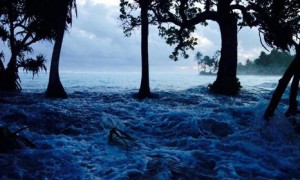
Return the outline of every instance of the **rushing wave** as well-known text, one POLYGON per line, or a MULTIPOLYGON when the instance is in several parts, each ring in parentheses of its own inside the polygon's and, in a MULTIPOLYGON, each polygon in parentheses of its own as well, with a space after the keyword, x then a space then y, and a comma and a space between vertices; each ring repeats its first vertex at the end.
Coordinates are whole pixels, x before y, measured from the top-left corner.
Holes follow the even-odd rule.
POLYGON ((137 91, 139 83, 139 73, 97 73, 93 74, 79 73, 62 73, 61 79, 69 95, 68 99, 61 100, 44 98, 44 93, 47 81, 47 75, 41 75, 33 80, 27 75, 22 75, 23 92, 19 94, 6 95, 0 103, 0 125, 9 127, 12 131, 28 125, 29 129, 19 133, 36 144, 36 149, 27 148, 9 153, 0 154, 0 179, 7 179, 184 179, 300 179, 300 138, 287 118, 283 115, 288 103, 288 93, 284 95, 282 102, 271 121, 267 123, 261 117, 276 85, 279 77, 267 77, 245 76, 240 77, 243 87, 239 96, 235 97, 219 96, 209 93, 206 88, 209 83, 213 82, 214 77, 188 74, 165 74, 157 73, 151 75, 151 83, 152 91, 158 94, 158 98, 148 99, 141 101, 131 97, 137 91), (139 146, 125 147, 114 145, 108 142, 110 130, 114 128, 118 128, 135 139, 139 146))

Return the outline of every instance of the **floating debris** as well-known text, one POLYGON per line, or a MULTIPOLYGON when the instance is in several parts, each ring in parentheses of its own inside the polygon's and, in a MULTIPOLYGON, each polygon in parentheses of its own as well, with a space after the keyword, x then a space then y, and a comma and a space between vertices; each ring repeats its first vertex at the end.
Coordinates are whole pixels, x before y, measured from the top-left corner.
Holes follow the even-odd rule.
POLYGON ((23 147, 27 147, 34 148, 36 147, 31 141, 26 138, 19 135, 18 133, 29 127, 25 127, 20 129, 15 132, 12 133, 7 127, 1 126, 0 127, 0 152, 7 152, 12 151, 17 149, 21 149, 23 147))
POLYGON ((112 128, 110 131, 109 136, 109 142, 112 144, 122 146, 128 148, 133 147, 131 146, 135 146, 139 148, 141 148, 140 147, 134 139, 126 133, 116 128, 112 128))

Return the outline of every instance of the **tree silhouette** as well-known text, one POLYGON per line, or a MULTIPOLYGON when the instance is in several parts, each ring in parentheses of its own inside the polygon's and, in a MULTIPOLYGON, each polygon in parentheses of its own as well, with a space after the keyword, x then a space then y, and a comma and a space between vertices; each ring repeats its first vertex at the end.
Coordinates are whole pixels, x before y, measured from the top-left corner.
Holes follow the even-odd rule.
POLYGON ((272 47, 277 47, 283 50, 289 51, 294 46, 296 53, 295 58, 291 63, 280 80, 274 92, 270 102, 265 112, 264 117, 265 119, 269 119, 273 114, 278 105, 281 98, 289 82, 293 78, 290 95, 289 108, 286 115, 294 114, 298 113, 297 106, 297 95, 299 83, 300 63, 300 46, 299 42, 300 24, 300 2, 297 0, 287 0, 283 1, 277 0, 266 1, 258 0, 251 1, 251 5, 255 11, 256 23, 258 24, 260 32, 264 35, 264 39, 267 44, 272 47))
POLYGON ((222 43, 221 46, 221 55, 219 63, 219 68, 216 81, 210 85, 210 89, 214 92, 227 95, 234 95, 238 93, 241 87, 239 81, 236 76, 237 62, 237 48, 238 44, 237 39, 238 27, 238 23, 244 26, 247 22, 252 20, 252 17, 248 5, 245 1, 235 0, 191 0, 193 1, 185 0, 180 0, 172 1, 170 0, 168 5, 163 8, 159 8, 156 13, 161 22, 172 22, 174 26, 161 27, 161 35, 164 36, 168 44, 172 45, 176 44, 177 45, 171 57, 175 60, 177 60, 180 53, 186 58, 188 56, 186 52, 189 49, 194 49, 194 47, 197 43, 197 39, 192 36, 196 28, 195 26, 199 24, 206 25, 208 20, 215 21, 219 25, 222 43))
POLYGON ((204 69, 204 72, 206 67, 201 65, 203 65, 202 62, 203 64, 202 60, 203 62, 202 56, 203 58, 203 54, 202 53, 198 51, 195 56, 194 60, 197 62, 198 72, 199 74, 201 72, 200 67, 204 69))
MULTIPOLYGON (((31 45, 41 40, 51 38, 47 30, 40 28, 40 24, 43 20, 36 17, 31 14, 32 10, 31 4, 29 0, 0 0, 0 36, 1 40, 7 43, 10 49, 11 56, 6 69, 5 68, 1 60, 0 67, 1 65, 0 72, 0 90, 11 91, 20 91, 21 87, 19 82, 18 69, 20 62, 29 61, 27 60, 35 61, 35 59, 26 57, 27 54, 33 51, 31 45)), ((39 64, 32 64, 30 65, 41 65, 39 64)))
POLYGON ((247 60, 245 65, 239 63, 238 68, 238 73, 246 74, 267 75, 282 75, 286 69, 290 64, 294 58, 295 56, 290 53, 285 52, 278 49, 274 49, 269 53, 267 54, 266 52, 262 51, 258 57, 253 61, 247 60))
POLYGON ((0 56, 0 89, 3 89, 3 84, 1 82, 5 81, 4 80, 3 77, 4 79, 4 72, 5 68, 3 64, 4 58, 4 53, 2 52, 1 51, 0 56))
POLYGON ((212 57, 207 56, 203 56, 201 52, 197 52, 195 56, 195 60, 197 61, 199 74, 205 74, 207 73, 206 69, 208 66, 209 72, 209 74, 213 74, 212 73, 217 71, 218 69, 219 59, 220 51, 216 51, 212 57), (202 72, 200 69, 201 66, 202 72))
POLYGON ((154 1, 152 0, 134 0, 133 2, 126 0, 121 0, 120 7, 120 19, 122 22, 122 27, 124 32, 126 36, 130 36, 133 29, 141 26, 141 53, 142 61, 141 59, 142 65, 142 74, 140 88, 137 97, 141 99, 147 98, 152 96, 150 89, 149 74, 149 67, 148 44, 149 24, 154 24, 156 18, 151 14, 149 12, 150 8, 152 8, 154 1), (140 7, 140 14, 138 15, 134 14, 134 11, 138 10, 140 7))
MULTIPOLYGON (((219 63, 219 69, 216 80, 210 87, 211 90, 217 93, 231 95, 237 94, 241 88, 240 83, 236 76, 237 62, 237 40, 238 22, 242 22, 251 20, 250 11, 240 0, 207 0, 203 1, 195 0, 168 0, 160 1, 151 0, 147 1, 149 5, 148 10, 152 13, 148 13, 149 23, 153 24, 157 23, 158 25, 160 35, 165 38, 168 45, 176 45, 174 51, 170 57, 172 59, 177 60, 180 53, 184 58, 188 58, 187 49, 194 49, 194 47, 197 43, 197 39, 192 36, 196 25, 201 24, 206 25, 208 20, 216 21, 219 24, 222 41, 221 55, 219 63)), ((123 22, 122 24, 124 31, 128 36, 135 27, 140 26, 142 18, 139 16, 134 16, 134 11, 141 7, 142 0, 136 0, 133 2, 126 0, 122 0, 120 4, 121 13, 120 18, 123 22)))
POLYGON ((64 33, 66 29, 68 24, 71 24, 72 20, 72 11, 74 8, 77 16, 76 0, 52 0, 54 1, 50 2, 49 7, 48 7, 50 11, 47 11, 44 15, 48 17, 48 12, 51 16, 49 18, 52 20, 50 21, 54 24, 50 24, 50 27, 54 27, 55 36, 54 39, 55 42, 54 45, 51 61, 49 80, 46 92, 46 97, 53 98, 67 98, 67 93, 66 93, 62 84, 60 80, 59 73, 59 63, 61 50, 63 41, 64 33))

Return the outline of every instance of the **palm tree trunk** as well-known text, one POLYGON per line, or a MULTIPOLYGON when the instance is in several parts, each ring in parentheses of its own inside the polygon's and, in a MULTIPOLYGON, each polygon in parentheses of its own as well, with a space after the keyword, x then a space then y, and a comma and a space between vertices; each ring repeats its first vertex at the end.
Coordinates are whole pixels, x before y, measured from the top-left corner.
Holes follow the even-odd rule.
POLYGON ((296 66, 295 72, 291 86, 291 90, 289 100, 289 107, 286 113, 287 116, 292 115, 297 115, 295 114, 300 113, 297 106, 298 105, 297 101, 297 97, 299 85, 300 75, 300 60, 299 56, 300 50, 300 46, 299 44, 298 51, 297 49, 296 54, 298 54, 298 69, 296 66))
MULTIPOLYGON (((6 69, 4 70, 3 75, 3 85, 1 86, 2 90, 10 92, 14 92, 21 91, 21 87, 19 83, 18 69, 17 64, 17 57, 20 52, 19 53, 19 49, 16 43, 14 27, 14 23, 12 18, 9 18, 9 42, 11 54, 11 57, 6 69)), ((12 16, 13 13, 11 12, 10 11, 9 16, 12 16)))
POLYGON ((62 84, 60 80, 59 73, 59 64, 60 56, 63 40, 66 20, 67 8, 65 12, 65 17, 60 19, 59 22, 59 26, 57 30, 57 33, 53 50, 51 61, 50 72, 48 86, 46 92, 46 97, 51 98, 67 98, 67 95, 62 84))
POLYGON ((289 100, 289 107, 286 113, 287 116, 291 115, 295 115, 299 112, 297 108, 298 103, 297 102, 297 98, 299 83, 300 75, 300 71, 298 71, 300 70, 296 71, 294 76, 293 79, 291 86, 291 90, 289 100))
POLYGON ((142 66, 142 74, 141 83, 138 95, 138 99, 139 98, 143 99, 151 96, 149 81, 149 71, 148 52, 148 36, 149 30, 148 11, 148 4, 147 0, 143 0, 145 1, 141 1, 141 17, 142 21, 141 30, 141 46, 142 66))
POLYGON ((0 90, 3 90, 4 78, 4 72, 5 68, 3 64, 2 59, 0 59, 0 90))
POLYGON ((14 53, 12 53, 12 56, 8 65, 4 72, 4 80, 3 89, 4 91, 13 92, 17 92, 22 90, 20 84, 19 85, 19 80, 17 64, 17 55, 14 53))
POLYGON ((4 89, 3 88, 4 80, 4 70, 5 70, 1 57, 0 59, 0 90, 4 89))
POLYGON ((4 70, 4 68, 5 70, 4 65, 1 58, 0 59, 0 72, 4 70))

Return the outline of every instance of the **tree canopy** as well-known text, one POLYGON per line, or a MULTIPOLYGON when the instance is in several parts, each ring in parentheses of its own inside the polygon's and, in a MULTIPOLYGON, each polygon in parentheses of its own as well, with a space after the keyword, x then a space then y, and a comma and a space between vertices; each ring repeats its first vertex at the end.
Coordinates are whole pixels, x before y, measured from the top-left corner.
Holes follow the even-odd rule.
POLYGON ((295 45, 299 43, 300 23, 300 2, 297 0, 274 0, 270 1, 258 0, 250 0, 250 7, 254 10, 253 15, 255 19, 253 24, 257 25, 259 27, 259 31, 263 36, 264 40, 267 44, 267 45, 271 47, 276 47, 288 51, 290 47, 295 45))
MULTIPOLYGON (((21 90, 18 73, 18 68, 22 67, 26 72, 31 71, 34 75, 41 70, 46 70, 45 62, 46 61, 43 55, 37 55, 36 58, 29 57, 33 50, 31 46, 36 42, 44 40, 51 41, 56 37, 59 18, 57 18, 61 9, 61 5, 64 3, 74 3, 74 1, 64 0, 48 1, 50 0, 1 0, 0 5, 0 39, 5 42, 9 48, 11 56, 6 68, 1 60, 0 64, 1 78, 0 77, 1 85, 0 90, 13 91, 17 91, 21 90)), ((72 21, 72 11, 68 11, 66 20, 70 25, 72 21)), ((64 29, 67 27, 65 24, 64 29)))
MULTIPOLYGON (((1 61, 2 70, 1 75, 1 89, 11 91, 18 91, 22 89, 19 83, 18 68, 22 67, 26 70, 33 70, 34 68, 33 74, 37 73, 36 69, 42 69, 46 70, 45 66, 39 62, 45 62, 44 60, 40 61, 30 57, 27 57, 29 53, 33 52, 31 45, 41 40, 48 40, 52 38, 51 30, 44 28, 43 24, 47 24, 47 21, 36 14, 41 11, 41 8, 35 9, 36 8, 33 4, 33 1, 25 0, 2 0, 0 3, 0 36, 2 40, 7 44, 10 49, 11 56, 8 64, 6 69, 1 61), (36 61, 36 64, 31 62, 36 61)), ((44 56, 37 56, 38 60, 39 59, 44 56)))
POLYGON ((286 70, 279 82, 274 92, 270 102, 265 112, 264 117, 265 119, 269 119, 273 114, 278 105, 281 98, 291 79, 293 78, 291 86, 290 96, 289 101, 289 107, 286 115, 296 115, 299 111, 297 105, 297 97, 299 85, 300 75, 300 40, 299 36, 300 32, 300 2, 297 0, 274 0, 266 2, 262 2, 261 0, 252 0, 251 5, 256 10, 254 14, 256 18, 256 23, 258 24, 260 32, 264 35, 264 39, 267 44, 272 47, 277 47, 288 52, 291 48, 295 48, 296 54, 294 59, 286 70))

